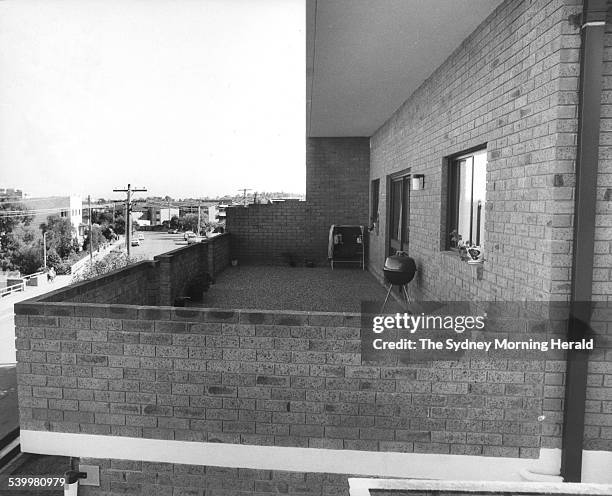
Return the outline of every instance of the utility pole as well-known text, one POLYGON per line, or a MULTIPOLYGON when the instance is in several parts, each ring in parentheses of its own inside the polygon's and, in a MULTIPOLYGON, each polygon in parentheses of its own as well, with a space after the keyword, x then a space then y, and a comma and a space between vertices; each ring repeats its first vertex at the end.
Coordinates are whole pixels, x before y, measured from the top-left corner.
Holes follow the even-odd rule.
POLYGON ((126 246, 128 257, 130 256, 131 239, 131 197, 132 193, 137 192, 145 192, 148 190, 144 188, 136 189, 138 188, 131 188, 131 184, 128 184, 127 189, 114 189, 113 192, 123 192, 127 193, 126 208, 126 218, 125 222, 126 228, 126 246))
POLYGON ((197 232, 198 237, 200 234, 201 216, 201 199, 199 199, 198 202, 198 215, 197 232))
POLYGON ((244 188, 237 190, 243 192, 243 205, 246 206, 246 195, 247 191, 251 191, 253 189, 244 188))
POLYGON ((88 203, 89 217, 88 221, 89 235, 89 245, 90 263, 92 263, 93 259, 93 243, 92 222, 91 196, 89 194, 88 197, 88 203))
POLYGON ((44 268, 45 273, 47 269, 47 256, 46 241, 46 237, 49 231, 45 231, 43 234, 43 252, 44 268))

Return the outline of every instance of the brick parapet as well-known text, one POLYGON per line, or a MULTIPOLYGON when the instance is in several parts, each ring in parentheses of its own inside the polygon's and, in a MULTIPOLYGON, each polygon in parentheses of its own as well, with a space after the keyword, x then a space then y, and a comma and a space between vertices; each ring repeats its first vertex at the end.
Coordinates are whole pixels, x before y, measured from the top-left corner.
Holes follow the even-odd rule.
MULTIPOLYGON (((542 423, 537 420, 544 410, 546 363, 540 356, 521 359, 506 355, 494 360, 466 356, 457 360, 403 364, 397 357, 383 363, 369 362, 361 358, 360 315, 310 312, 268 312, 138 306, 86 305, 47 302, 33 308, 28 304, 17 305, 16 315, 19 402, 22 429, 178 440, 396 452, 437 453, 536 458, 543 443, 542 423)), ((554 431, 546 434, 549 445, 559 437, 554 431)))

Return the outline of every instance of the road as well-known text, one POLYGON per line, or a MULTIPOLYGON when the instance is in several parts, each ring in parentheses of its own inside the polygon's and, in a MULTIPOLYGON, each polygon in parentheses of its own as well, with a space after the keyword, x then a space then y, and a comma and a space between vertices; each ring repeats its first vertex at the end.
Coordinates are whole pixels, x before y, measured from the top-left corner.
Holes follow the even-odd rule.
POLYGON ((168 234, 165 232, 151 232, 141 231, 137 234, 143 234, 145 239, 140 246, 130 247, 131 255, 141 257, 144 259, 152 259, 157 255, 171 251, 187 244, 183 237, 183 233, 175 234, 168 234))

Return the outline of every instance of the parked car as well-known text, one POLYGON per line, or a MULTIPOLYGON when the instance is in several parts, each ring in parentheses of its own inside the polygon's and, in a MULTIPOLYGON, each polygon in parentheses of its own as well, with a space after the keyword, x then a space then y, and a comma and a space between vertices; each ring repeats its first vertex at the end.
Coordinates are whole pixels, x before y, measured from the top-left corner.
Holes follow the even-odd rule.
POLYGON ((131 242, 131 246, 140 246, 140 244, 141 244, 139 239, 133 239, 131 242))
POLYGON ((178 232, 178 230, 176 229, 170 229, 166 232, 169 234, 177 234, 178 232))
POLYGON ((187 239, 191 236, 195 236, 195 233, 192 231, 186 231, 184 234, 184 240, 189 240, 187 239))
POLYGON ((192 244, 201 242, 206 237, 198 236, 194 233, 192 233, 187 239, 187 244, 192 244))

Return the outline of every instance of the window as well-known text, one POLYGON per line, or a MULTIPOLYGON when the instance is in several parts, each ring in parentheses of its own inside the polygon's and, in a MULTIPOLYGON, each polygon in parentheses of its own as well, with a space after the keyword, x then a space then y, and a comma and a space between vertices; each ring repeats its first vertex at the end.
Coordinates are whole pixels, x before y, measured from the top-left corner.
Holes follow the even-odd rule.
POLYGON ((449 183, 448 240, 448 248, 456 248, 460 243, 468 245, 482 245, 484 238, 486 187, 486 176, 487 154, 486 149, 482 149, 451 159, 449 166, 449 183))
POLYGON ((388 187, 389 195, 389 210, 388 214, 389 224, 388 238, 389 254, 392 255, 399 251, 407 251, 409 242, 410 200, 410 173, 402 172, 389 177, 388 187))
POLYGON ((379 219, 379 198, 380 180, 376 179, 371 182, 371 209, 370 222, 371 224, 378 223, 379 219))

